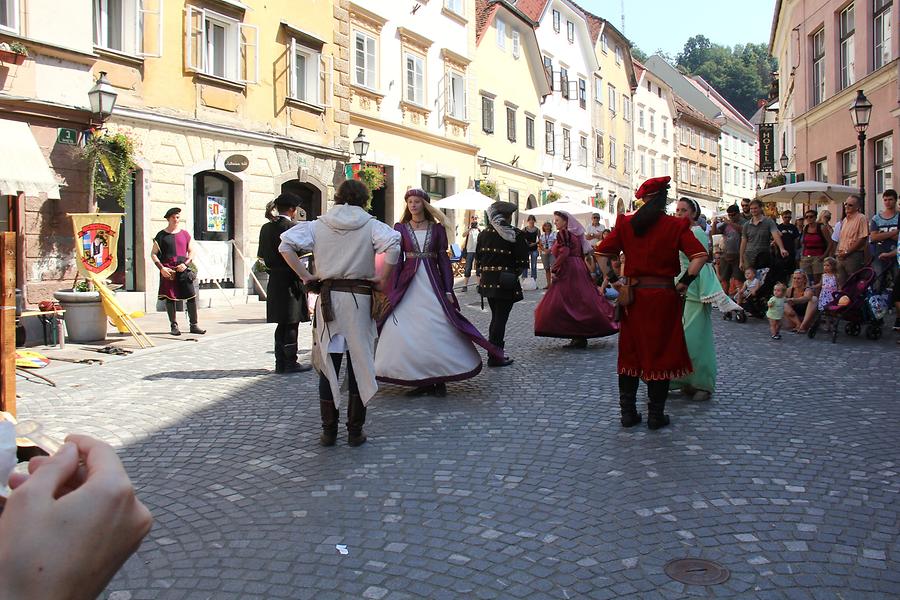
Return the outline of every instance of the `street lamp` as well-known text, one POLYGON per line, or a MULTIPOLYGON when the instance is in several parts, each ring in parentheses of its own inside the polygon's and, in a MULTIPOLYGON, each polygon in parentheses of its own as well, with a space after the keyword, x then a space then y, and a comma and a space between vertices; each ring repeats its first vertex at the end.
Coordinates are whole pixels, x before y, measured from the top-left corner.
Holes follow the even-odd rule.
POLYGON ((865 187, 864 182, 865 170, 864 155, 866 135, 865 134, 869 125, 873 105, 865 96, 863 90, 858 90, 857 95, 850 107, 851 121, 858 134, 859 148, 858 173, 860 192, 860 205, 861 209, 865 209, 865 187))
POLYGON ((368 151, 370 143, 366 139, 362 128, 356 137, 353 142, 354 153, 359 157, 360 164, 362 165, 364 158, 368 151))
POLYGON ((788 165, 789 163, 789 159, 785 152, 783 151, 779 161, 783 172, 787 172, 788 165))
POLYGON ((552 189, 554 185, 554 178, 552 174, 553 173, 549 173, 547 177, 547 185, 549 189, 552 189))
POLYGON ((491 170, 491 164, 486 157, 482 157, 480 161, 480 170, 482 175, 486 180, 489 175, 491 170))
POLYGON ((103 124, 112 114, 117 98, 117 93, 106 77, 106 72, 101 71, 94 85, 87 93, 93 117, 97 121, 92 121, 91 125, 95 125, 102 129, 103 124))

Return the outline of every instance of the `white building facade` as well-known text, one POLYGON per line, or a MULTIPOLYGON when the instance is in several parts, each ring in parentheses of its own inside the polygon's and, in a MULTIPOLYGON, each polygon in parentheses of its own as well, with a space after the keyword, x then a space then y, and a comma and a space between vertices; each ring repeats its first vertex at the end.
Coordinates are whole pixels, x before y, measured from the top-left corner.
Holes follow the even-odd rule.
MULTIPOLYGON (((634 96, 635 113, 634 118, 635 166, 632 187, 636 190, 644 180, 654 177, 673 176, 676 151, 674 130, 675 112, 672 89, 663 81, 635 60, 635 66, 638 83, 634 96)), ((675 182, 673 178, 673 197, 677 192, 675 182)))

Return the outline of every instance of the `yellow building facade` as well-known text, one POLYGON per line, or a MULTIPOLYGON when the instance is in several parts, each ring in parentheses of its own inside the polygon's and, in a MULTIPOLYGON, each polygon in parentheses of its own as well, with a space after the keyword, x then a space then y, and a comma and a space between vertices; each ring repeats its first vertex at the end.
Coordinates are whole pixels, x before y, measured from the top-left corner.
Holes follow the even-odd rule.
POLYGON ((600 186, 600 197, 604 202, 603 214, 614 224, 615 214, 628 210, 633 199, 632 178, 634 167, 634 118, 633 93, 636 86, 635 72, 630 50, 631 45, 628 39, 609 22, 588 13, 587 17, 600 70, 593 74, 592 92, 593 155, 593 174, 596 184, 600 186))
POLYGON ((184 225, 199 244, 199 279, 237 288, 247 285, 249 268, 256 256, 259 229, 265 222, 265 205, 284 190, 298 195, 309 220, 324 212, 348 160, 349 92, 348 10, 345 0, 270 0, 264 9, 253 9, 235 0, 123 0, 124 15, 105 14, 111 3, 93 0, 95 76, 103 71, 118 93, 116 109, 107 126, 108 131, 124 133, 133 139, 138 170, 126 209, 125 229, 132 232, 133 247, 125 252, 134 269, 127 286, 151 309, 159 279, 149 260, 149 248, 155 233, 166 225, 163 215, 169 207, 181 207, 184 225))
POLYGON ((476 36, 475 64, 479 72, 477 106, 479 117, 474 124, 474 142, 480 149, 479 168, 482 172, 481 178, 494 184, 499 198, 517 204, 520 209, 520 221, 525 220, 521 211, 538 205, 545 185, 541 169, 542 135, 540 109, 542 98, 551 92, 534 31, 534 22, 507 1, 483 5, 478 20, 479 27, 476 36), (482 168, 485 163, 488 167, 486 176, 482 168), (492 72, 503 76, 491 76, 492 72))

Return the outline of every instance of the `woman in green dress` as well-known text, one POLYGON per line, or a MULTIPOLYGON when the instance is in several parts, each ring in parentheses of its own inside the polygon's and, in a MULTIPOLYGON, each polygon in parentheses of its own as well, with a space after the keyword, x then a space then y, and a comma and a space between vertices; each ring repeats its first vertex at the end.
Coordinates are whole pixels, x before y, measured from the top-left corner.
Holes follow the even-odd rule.
MULTIPOLYGON (((707 263, 689 287, 684 298, 683 326, 689 354, 693 367, 692 373, 671 382, 672 389, 681 389, 683 393, 690 395, 697 401, 709 400, 715 389, 717 370, 717 363, 712 324, 712 308, 714 304, 723 313, 740 310, 739 306, 731 300, 723 290, 711 263, 707 263)), ((691 219, 692 231, 700 242, 709 250, 709 238, 707 233, 695 223, 700 214, 700 208, 696 201, 684 197, 677 202, 676 217, 691 219)), ((686 270, 689 260, 684 254, 680 253, 682 273, 686 270)))

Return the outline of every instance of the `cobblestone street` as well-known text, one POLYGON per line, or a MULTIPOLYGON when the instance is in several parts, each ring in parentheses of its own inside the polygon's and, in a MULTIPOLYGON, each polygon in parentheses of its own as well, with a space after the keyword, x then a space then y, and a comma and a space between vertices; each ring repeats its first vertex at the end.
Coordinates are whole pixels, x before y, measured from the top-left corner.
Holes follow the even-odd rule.
MULTIPOLYGON (((447 398, 405 398, 402 388, 387 386, 369 405, 368 444, 350 449, 342 426, 337 447, 321 449, 316 377, 309 373, 281 377, 272 373, 272 326, 248 325, 247 330, 175 345, 94 366, 72 366, 53 375, 57 388, 19 380, 20 416, 45 422, 51 433, 88 432, 117 445, 140 496, 155 516, 154 530, 108 588, 106 597, 116 600, 168 599, 331 598, 399 599, 404 598, 673 598, 692 597, 834 599, 897 597, 900 586, 900 456, 897 433, 897 347, 890 332, 879 342, 839 335, 838 343, 788 334, 779 342, 770 341, 764 321, 739 324, 714 318, 720 364, 717 393, 709 403, 694 403, 674 394, 668 404, 673 426, 657 432, 619 427, 615 369, 616 338, 592 341, 587 350, 563 350, 565 341, 532 337, 532 313, 540 292, 531 292, 513 310, 507 346, 516 363, 505 369, 486 369, 472 381, 449 385, 447 398), (699 556, 723 564, 732 574, 724 584, 705 587, 679 584, 662 571, 668 560, 699 556)), ((463 296, 465 314, 485 332, 489 318, 473 292, 463 296)), ((303 326, 301 347, 309 347, 310 328, 303 326)))

